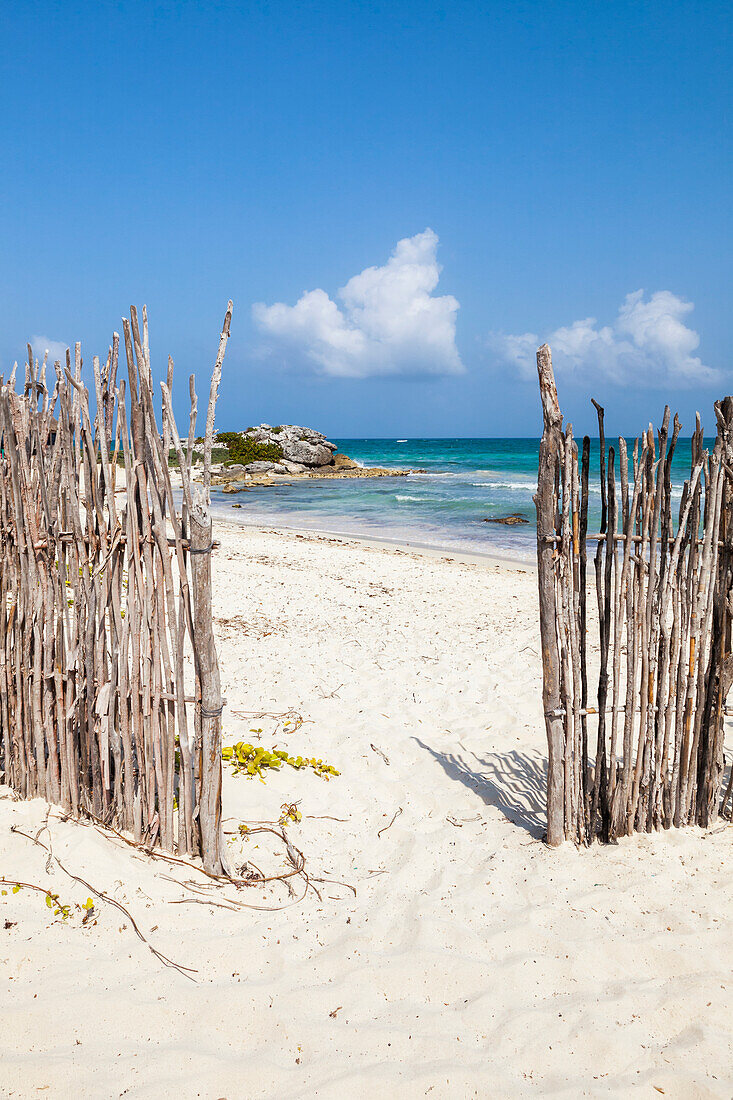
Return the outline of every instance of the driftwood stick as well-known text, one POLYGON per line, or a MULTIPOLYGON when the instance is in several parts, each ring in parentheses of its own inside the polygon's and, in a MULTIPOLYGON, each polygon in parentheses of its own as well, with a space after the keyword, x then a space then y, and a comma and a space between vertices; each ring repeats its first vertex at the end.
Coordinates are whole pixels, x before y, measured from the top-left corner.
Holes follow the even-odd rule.
MULTIPOLYGON (((599 713, 595 769, 595 779, 591 815, 593 830, 600 813, 602 839, 607 842, 609 822, 608 785, 605 726, 605 710, 608 687, 608 663, 610 636, 612 556, 615 552, 615 530, 608 530, 609 539, 598 547, 595 560, 596 584, 600 634, 600 666, 597 698, 599 713), (604 566, 603 551, 605 551, 605 568, 604 566)), ((606 533, 608 518, 608 500, 604 477, 606 469, 604 419, 604 409, 594 401, 598 417, 599 428, 602 499, 602 514, 601 525, 602 533, 606 533)), ((613 454, 611 449, 609 456, 608 487, 610 492, 613 482, 613 454)), ((612 519, 615 524, 615 513, 612 519)))
POLYGON ((198 674, 197 690, 199 694, 197 717, 201 734, 201 761, 198 800, 202 858, 205 870, 213 874, 222 874, 221 786, 222 776, 221 743, 221 725, 222 701, 217 653, 214 639, 211 604, 211 560, 210 553, 212 522, 204 492, 199 490, 190 512, 191 565, 194 611, 194 624, 198 674))
POLYGON ((579 843, 586 843, 586 818, 584 800, 582 769, 583 765, 583 745, 582 726, 585 719, 581 714, 583 685, 582 681, 580 593, 580 492, 577 443, 572 439, 572 428, 568 426, 571 474, 570 482, 571 496, 570 512, 572 517, 572 554, 568 565, 572 582, 572 592, 570 626, 571 653, 573 662, 573 704, 574 714, 573 767, 575 834, 579 843))
POLYGON ((587 543, 590 443, 590 438, 586 434, 583 441, 580 499, 579 624, 580 662, 581 684, 581 728, 582 732, 581 761, 584 825, 585 836, 588 841, 592 840, 591 821, 590 779, 589 772, 587 716, 586 710, 588 702, 587 645, 587 543))
POLYGON ((555 588, 555 550, 543 537, 555 532, 555 483, 558 464, 562 422, 549 347, 545 344, 537 351, 537 363, 544 427, 539 454, 538 487, 535 497, 538 539, 537 548, 541 638, 543 662, 543 701, 548 744, 547 841, 550 846, 558 846, 564 840, 564 740, 563 719, 555 714, 561 704, 560 683, 560 657, 556 629, 557 607, 555 588))
POLYGON ((572 535, 571 522, 572 448, 572 429, 568 424, 560 449, 562 506, 561 515, 562 548, 558 564, 559 578, 559 623, 561 674, 561 686, 564 713, 564 830, 566 839, 576 839, 577 809, 575 798, 574 765, 575 713, 573 685, 572 626, 572 535))
POLYGON ((213 444, 215 407, 217 401, 223 361, 230 332, 233 305, 230 299, 227 309, 222 329, 217 357, 212 374, 206 424, 204 451, 204 486, 207 497, 210 488, 211 468, 211 453, 213 444))

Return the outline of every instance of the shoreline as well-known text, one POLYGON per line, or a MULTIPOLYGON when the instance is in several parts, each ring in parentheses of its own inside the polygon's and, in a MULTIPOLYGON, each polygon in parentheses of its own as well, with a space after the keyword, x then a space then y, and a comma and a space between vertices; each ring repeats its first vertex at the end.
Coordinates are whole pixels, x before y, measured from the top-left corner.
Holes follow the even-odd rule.
POLYGON ((426 543, 407 541, 403 539, 392 539, 387 536, 372 536, 322 528, 301 527, 283 523, 261 522, 262 517, 251 520, 245 518, 235 519, 219 515, 216 505, 212 505, 212 518, 216 526, 231 527, 239 531, 243 526, 257 534, 289 534, 300 538, 309 537, 317 541, 336 542, 346 545, 351 543, 398 554, 415 554, 435 560, 443 560, 467 565, 494 566, 537 572, 536 558, 523 558, 508 551, 504 553, 495 551, 488 552, 460 550, 426 543))
MULTIPOLYGON (((468 486, 468 498, 459 484, 457 523, 451 511, 444 515, 442 509, 453 491, 452 483, 426 491, 419 483, 422 477, 431 478, 431 472, 416 466, 361 465, 353 467, 314 468, 302 473, 270 473, 254 471, 245 480, 238 471, 233 479, 220 473, 212 478, 212 513, 240 527, 247 526, 349 539, 369 545, 379 545, 473 562, 492 561, 534 568, 536 563, 536 540, 526 507, 511 499, 498 505, 490 500, 467 507, 461 502, 470 498, 475 486, 468 486), (390 492, 400 493, 404 490, 387 488, 384 478, 404 483, 406 496, 396 495, 395 501, 428 501, 409 516, 403 504, 393 508, 390 492), (500 525, 517 511, 521 514, 529 528, 500 525), (280 490, 271 502, 260 490, 280 490), (493 525, 490 532, 478 519, 493 525), (244 501, 239 494, 255 492, 244 501), (319 498, 327 505, 319 507, 319 498)), ((482 485, 480 471, 474 475, 482 485)))
MULTIPOLYGON (((526 557, 520 550, 493 546, 485 551, 459 547, 402 536, 392 537, 388 534, 372 535, 368 533, 344 530, 337 522, 332 526, 320 523, 312 527, 303 523, 282 521, 278 518, 247 512, 246 504, 227 500, 213 499, 210 505, 213 522, 231 525, 235 529, 245 528, 262 532, 280 532, 331 540, 335 539, 399 552, 412 553, 436 559, 447 558, 468 564, 498 565, 536 570, 535 538, 528 539, 526 557), (236 516, 230 516, 231 509, 241 513, 236 516)), ((281 476, 278 483, 325 480, 308 476, 301 478, 281 476)), ((222 492, 221 486, 212 484, 212 491, 226 497, 230 495, 222 492)), ((172 477, 174 488, 181 493, 179 477, 172 477)))

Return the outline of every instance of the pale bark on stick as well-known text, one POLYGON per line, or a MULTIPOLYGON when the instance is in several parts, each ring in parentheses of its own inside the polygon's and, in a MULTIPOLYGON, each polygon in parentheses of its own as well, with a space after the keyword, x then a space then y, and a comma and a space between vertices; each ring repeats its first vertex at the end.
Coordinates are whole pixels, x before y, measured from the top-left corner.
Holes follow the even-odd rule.
POLYGON ((604 418, 604 410, 597 402, 593 401, 597 411, 599 428, 602 506, 601 533, 608 533, 606 541, 598 545, 595 564, 600 636, 600 664, 598 688, 598 703, 599 715, 595 767, 595 780, 591 814, 592 828, 595 829, 600 814, 600 833, 604 841, 609 840, 608 766, 606 750, 605 711, 608 688, 608 665, 610 640, 612 559, 615 554, 615 496, 610 503, 608 494, 614 494, 615 478, 613 449, 609 448, 608 485, 606 489, 605 475, 606 468, 604 418), (612 512, 610 525, 608 514, 609 502, 612 512))
POLYGON ((221 798, 222 765, 221 754, 221 724, 222 702, 218 661, 213 631, 211 600, 211 561, 212 521, 203 490, 199 491, 193 502, 190 514, 191 563, 196 647, 200 700, 198 707, 201 735, 201 768, 198 801, 202 856, 204 867, 209 873, 218 874, 223 871, 222 854, 221 798))
POLYGON ((555 498, 556 473, 559 461, 560 433, 562 422, 549 347, 544 345, 537 351, 537 364, 544 425, 539 456, 538 487, 535 499, 537 514, 537 548, 541 638, 543 662, 543 699, 548 747, 547 814, 548 820, 547 841, 550 846, 558 846, 564 839, 564 741, 562 717, 557 713, 561 706, 560 683, 560 657, 556 630, 557 608, 555 588, 555 548, 542 537, 555 532, 556 503, 555 498))
POLYGON ((585 837, 589 843, 592 839, 590 812, 590 783, 588 753, 588 734, 586 709, 588 705, 587 646, 587 538, 590 448, 590 437, 584 436, 583 443, 580 498, 580 513, 579 606, 580 664, 581 686, 581 724, 582 734, 581 757, 581 769, 585 837))
POLYGON ((571 559, 569 563, 569 573, 572 579, 571 624, 570 642, 573 665, 573 709, 574 713, 573 750, 573 771, 575 830, 578 843, 586 843, 586 826, 582 776, 583 756, 582 722, 587 719, 581 715, 582 704, 581 651, 585 641, 580 632, 580 598, 579 594, 580 574, 579 562, 580 548, 580 505, 579 494, 578 449, 572 437, 572 428, 568 426, 571 474, 571 503, 572 525, 571 559))
POLYGON ((616 728, 619 693, 621 650, 624 615, 625 619, 627 656, 626 669, 626 698, 623 737, 623 755, 620 779, 616 780, 611 795, 611 830, 615 836, 626 830, 624 825, 631 761, 636 660, 635 637, 632 626, 634 611, 635 575, 631 560, 632 545, 630 535, 635 522, 642 486, 637 464, 631 507, 628 502, 628 463, 625 440, 619 440, 622 490, 622 511, 626 534, 616 606, 616 620, 614 641, 611 750, 612 760, 616 751, 616 728))
POLYGON ((223 361, 230 332, 233 305, 230 299, 227 309, 221 334, 218 352, 211 379, 209 402, 207 413, 204 452, 204 487, 208 502, 208 497, 211 481, 211 454, 213 443, 215 410, 222 370, 223 361))

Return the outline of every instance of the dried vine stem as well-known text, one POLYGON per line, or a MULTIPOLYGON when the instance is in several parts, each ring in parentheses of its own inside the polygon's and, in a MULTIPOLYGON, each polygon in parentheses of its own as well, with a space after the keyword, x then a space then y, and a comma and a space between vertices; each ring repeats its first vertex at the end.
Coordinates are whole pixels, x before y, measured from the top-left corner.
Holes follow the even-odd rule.
MULTIPOLYGON (((86 888, 92 896, 98 898, 119 911, 129 920, 135 934, 148 948, 157 960, 167 967, 173 968, 193 981, 192 975, 199 972, 195 969, 184 966, 167 957, 150 943, 127 908, 115 899, 106 894, 81 877, 68 870, 54 853, 50 845, 46 845, 40 840, 38 835, 32 836, 12 825, 11 832, 21 836, 42 848, 49 854, 49 858, 58 866, 61 871, 74 881, 86 888)), ((25 882, 18 885, 30 885, 25 882)), ((45 889, 44 893, 48 895, 49 891, 45 889)), ((43 889, 37 886, 33 889, 43 889)))
MULTIPOLYGON (((138 859, 145 857, 184 867, 210 880, 213 889, 232 885, 235 889, 254 887, 274 882, 285 882, 299 875, 303 876, 306 886, 303 897, 307 894, 312 882, 338 881, 315 879, 305 872, 305 856, 291 842, 283 829, 279 829, 269 822, 259 822, 247 829, 246 835, 250 836, 258 832, 270 832, 283 841, 287 854, 292 866, 292 870, 276 875, 266 876, 257 868, 259 877, 250 879, 233 876, 227 873, 217 874, 209 872, 203 867, 182 858, 168 854, 156 849, 141 847, 116 830, 87 814, 89 822, 105 836, 111 834, 133 850, 138 859)), ((244 908, 250 908, 262 911, 275 911, 281 907, 258 906, 238 900, 237 904, 244 908)), ((355 888, 349 884, 338 882, 356 894, 355 888)), ((172 879, 188 889, 192 888, 192 883, 185 884, 172 879)), ((232 904, 236 904, 233 900, 224 898, 232 904)), ((344 819, 332 818, 337 821, 344 819)))
POLYGON ((382 833, 388 830, 394 823, 398 816, 399 816, 404 812, 401 806, 395 812, 392 818, 388 824, 380 829, 377 833, 377 837, 380 837, 382 833))

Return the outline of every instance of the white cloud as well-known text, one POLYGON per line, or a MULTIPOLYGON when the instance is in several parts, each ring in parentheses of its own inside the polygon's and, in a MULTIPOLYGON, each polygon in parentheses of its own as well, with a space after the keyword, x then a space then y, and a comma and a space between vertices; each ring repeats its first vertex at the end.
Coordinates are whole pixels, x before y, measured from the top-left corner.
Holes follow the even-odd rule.
POLYGON ((603 375, 617 383, 628 384, 685 386, 717 382, 720 372, 703 364, 693 353, 699 345, 699 334, 685 324, 683 320, 695 307, 669 291, 656 291, 645 301, 644 291, 640 290, 627 295, 613 324, 601 327, 593 317, 576 321, 541 338, 532 332, 519 335, 491 334, 488 343, 504 362, 516 368, 520 377, 536 379, 535 353, 539 344, 546 341, 550 345, 556 372, 567 376, 588 377, 603 375))
POLYGON ((30 341, 34 357, 42 361, 46 351, 48 351, 48 363, 52 365, 57 360, 61 362, 62 366, 65 365, 66 357, 66 351, 69 346, 66 342, 52 340, 45 336, 39 335, 32 337, 30 341))
POLYGON ((312 364, 319 373, 340 377, 361 378, 382 375, 437 375, 462 373, 464 369, 455 342, 456 315, 460 305, 453 296, 431 296, 438 283, 441 268, 436 259, 438 236, 428 228, 416 236, 400 240, 388 262, 383 267, 371 267, 352 277, 336 294, 339 305, 321 288, 304 293, 295 305, 258 303, 253 306, 254 321, 270 341, 270 349, 312 364))

